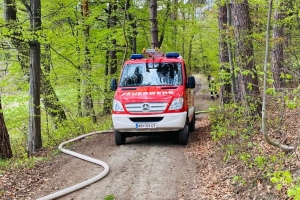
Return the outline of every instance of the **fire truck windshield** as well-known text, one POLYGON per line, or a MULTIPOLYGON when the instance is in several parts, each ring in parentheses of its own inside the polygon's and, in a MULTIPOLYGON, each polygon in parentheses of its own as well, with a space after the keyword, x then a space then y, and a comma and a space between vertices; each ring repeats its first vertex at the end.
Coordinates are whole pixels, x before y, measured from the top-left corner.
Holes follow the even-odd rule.
POLYGON ((131 86, 146 86, 169 85, 182 85, 182 70, 181 63, 177 62, 163 62, 161 63, 146 63, 132 64, 128 64, 124 66, 120 82, 120 86, 126 87, 131 86))

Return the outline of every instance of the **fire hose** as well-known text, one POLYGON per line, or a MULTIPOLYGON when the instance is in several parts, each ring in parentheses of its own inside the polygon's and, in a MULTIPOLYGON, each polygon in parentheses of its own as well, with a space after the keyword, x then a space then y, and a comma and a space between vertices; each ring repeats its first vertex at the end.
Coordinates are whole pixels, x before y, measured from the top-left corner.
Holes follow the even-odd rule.
POLYGON ((85 181, 72 186, 40 198, 37 200, 51 200, 63 196, 80 189, 85 187, 103 178, 108 174, 109 170, 109 166, 104 162, 100 160, 72 151, 63 148, 63 144, 64 145, 68 143, 73 142, 77 140, 82 139, 89 136, 101 133, 111 133, 114 131, 110 130, 104 130, 106 131, 101 131, 93 132, 79 136, 73 139, 63 142, 59 145, 58 149, 64 153, 68 154, 86 161, 102 166, 104 169, 101 173, 96 176, 85 181))

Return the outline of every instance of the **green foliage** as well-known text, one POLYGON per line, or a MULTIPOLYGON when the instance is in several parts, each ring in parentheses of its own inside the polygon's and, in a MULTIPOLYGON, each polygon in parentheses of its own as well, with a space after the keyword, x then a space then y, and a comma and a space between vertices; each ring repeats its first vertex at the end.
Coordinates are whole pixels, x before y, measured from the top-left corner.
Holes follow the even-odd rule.
POLYGON ((115 200, 115 198, 113 194, 112 194, 105 196, 103 200, 115 200))
POLYGON ((293 99, 291 99, 287 96, 284 97, 287 107, 291 109, 294 109, 300 106, 300 102, 298 98, 297 99, 297 95, 296 97, 295 95, 293 99))
POLYGON ((295 200, 300 200, 300 185, 298 182, 298 184, 293 186, 288 189, 287 193, 288 197, 291 197, 295 200))
POLYGON ((271 95, 275 95, 276 93, 276 92, 275 88, 267 88, 266 93, 267 94, 271 95))
MULTIPOLYGON (((238 105, 232 104, 228 104, 223 108, 210 108, 210 113, 211 113, 209 117, 212 124, 212 128, 211 133, 212 137, 214 140, 218 140, 222 138, 223 137, 229 137, 227 136, 236 137, 234 136, 240 137, 246 139, 250 136, 254 134, 255 134, 255 130, 253 130, 253 125, 256 121, 256 118, 252 116, 245 113, 246 109, 245 107, 242 107, 238 105)), ((253 108, 251 109, 255 109, 255 105, 250 104, 253 108)))
POLYGON ((231 144, 227 145, 224 145, 223 148, 226 152, 224 157, 224 161, 228 161, 230 158, 235 152, 235 145, 231 144))
POLYGON ((250 154, 246 152, 241 152, 240 154, 240 158, 243 162, 248 163, 249 159, 251 158, 251 154, 250 154))
POLYGON ((239 183, 243 185, 247 182, 244 180, 243 180, 242 176, 236 175, 235 175, 233 178, 233 184, 235 184, 239 183))
POLYGON ((15 158, 8 160, 1 160, 0 158, 0 173, 1 175, 1 170, 21 169, 27 168, 31 169, 35 167, 36 164, 40 162, 47 161, 47 158, 41 157, 34 157, 28 158, 26 154, 24 154, 24 157, 20 158, 22 157, 15 158))
POLYGON ((286 171, 276 171, 272 174, 270 176, 270 181, 274 184, 275 184, 277 190, 281 190, 284 188, 288 189, 287 190, 287 195, 288 197, 292 197, 293 199, 298 200, 300 199, 300 182, 298 178, 298 180, 294 180, 290 171, 284 170, 286 171))
MULTIPOLYGON (((44 146, 46 147, 50 147, 59 145, 60 143, 64 141, 78 136, 84 134, 95 131, 96 130, 107 130, 111 129, 112 122, 109 116, 103 116, 102 119, 102 123, 100 124, 95 124, 90 117, 73 117, 72 119, 64 121, 63 124, 59 125, 59 128, 51 131, 52 132, 45 132, 43 135, 44 146)), ((46 126, 43 130, 47 130, 46 126)))
POLYGON ((272 183, 276 184, 276 188, 279 190, 281 190, 283 186, 291 185, 293 181, 291 173, 288 171, 275 171, 271 177, 270 180, 272 183))
POLYGON ((265 157, 263 156, 257 156, 256 158, 255 156, 254 163, 259 169, 263 170, 265 167, 267 163, 266 161, 267 161, 265 157))

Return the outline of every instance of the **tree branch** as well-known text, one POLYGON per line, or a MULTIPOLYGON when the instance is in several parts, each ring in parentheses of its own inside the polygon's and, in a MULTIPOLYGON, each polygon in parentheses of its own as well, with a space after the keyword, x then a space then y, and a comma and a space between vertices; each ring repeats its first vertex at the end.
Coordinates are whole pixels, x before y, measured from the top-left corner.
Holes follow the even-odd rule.
POLYGON ((264 70, 263 89, 263 93, 262 112, 262 132, 264 137, 268 144, 279 148, 285 151, 292 151, 296 148, 293 146, 289 146, 282 144, 281 144, 270 139, 270 138, 267 131, 266 122, 266 98, 267 78, 267 67, 269 52, 269 44, 270 26, 270 22, 272 6, 272 0, 269 0, 268 20, 267 21, 266 41, 266 49, 264 65, 264 70))

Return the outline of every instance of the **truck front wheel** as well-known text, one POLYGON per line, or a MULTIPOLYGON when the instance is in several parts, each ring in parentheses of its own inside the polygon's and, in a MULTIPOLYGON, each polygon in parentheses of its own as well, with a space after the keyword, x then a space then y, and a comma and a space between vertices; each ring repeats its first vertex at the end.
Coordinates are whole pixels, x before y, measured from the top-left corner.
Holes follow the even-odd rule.
POLYGON ((187 120, 183 128, 184 129, 179 130, 179 144, 184 145, 186 145, 188 143, 189 129, 188 120, 187 120))
POLYGON ((116 145, 121 145, 125 143, 126 138, 125 133, 120 132, 116 130, 114 130, 115 142, 116 145))

